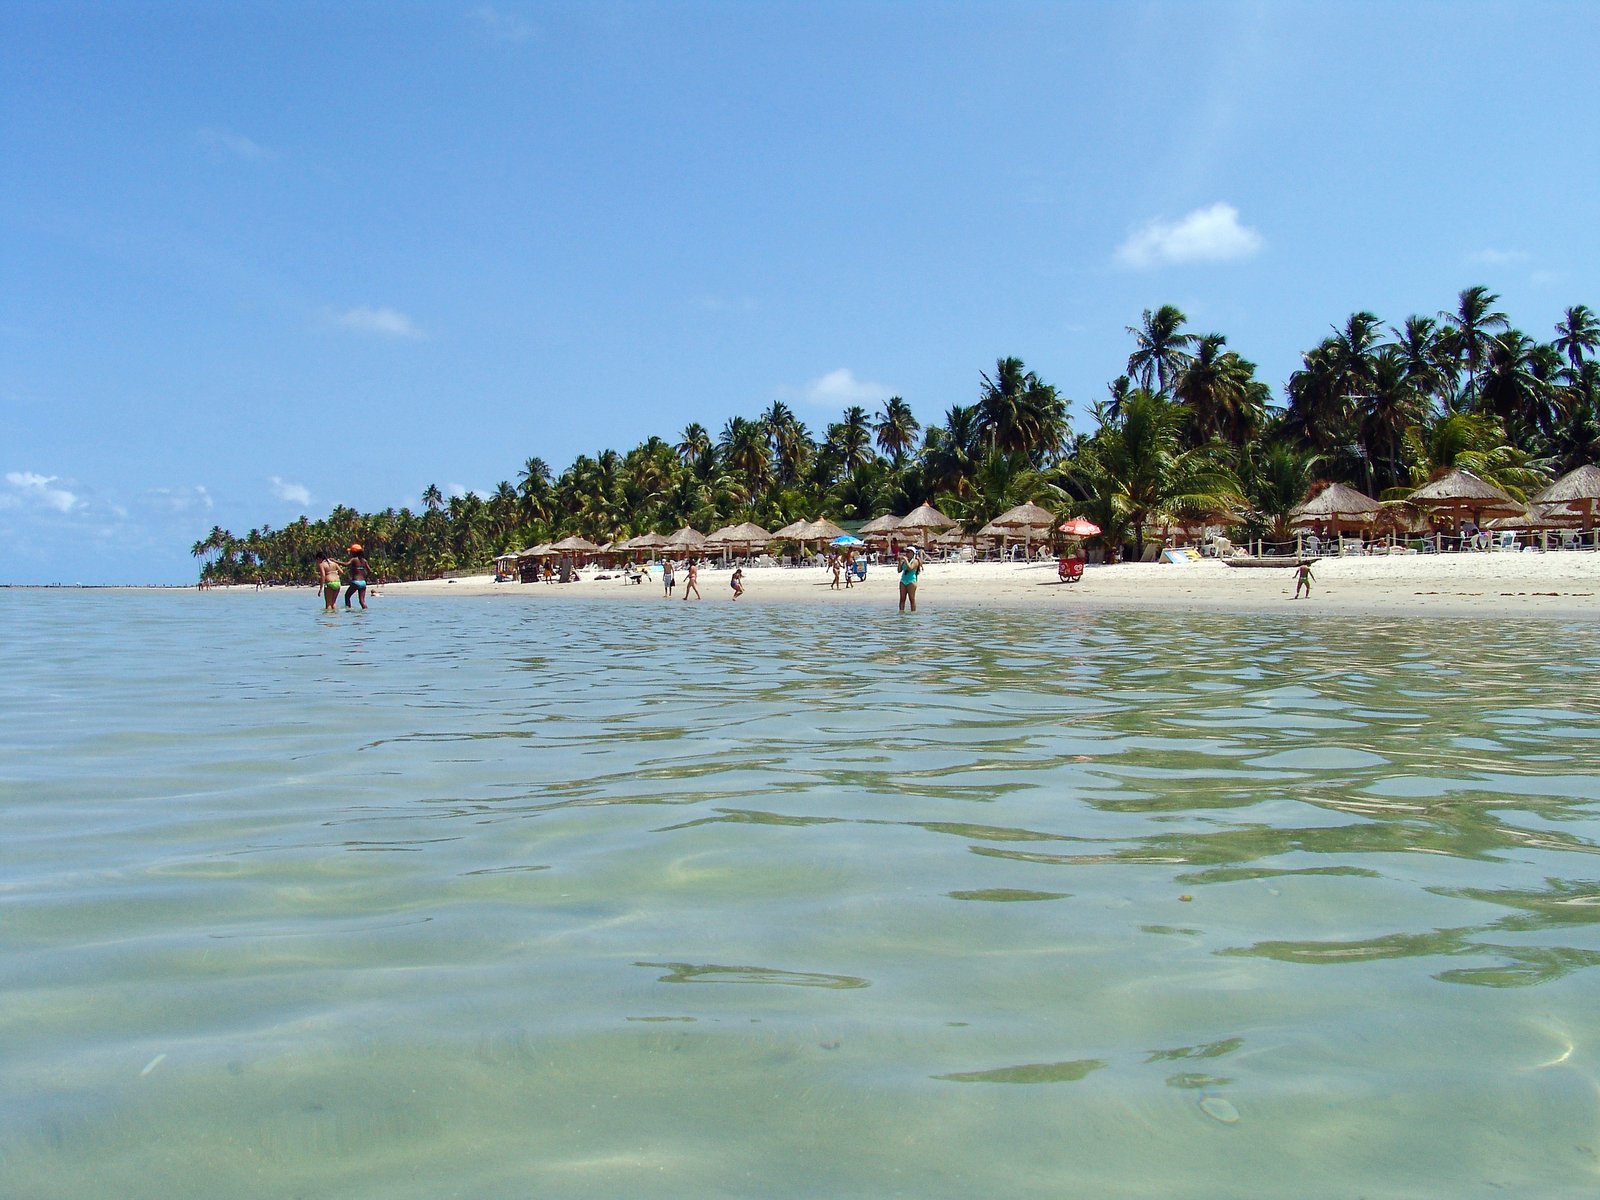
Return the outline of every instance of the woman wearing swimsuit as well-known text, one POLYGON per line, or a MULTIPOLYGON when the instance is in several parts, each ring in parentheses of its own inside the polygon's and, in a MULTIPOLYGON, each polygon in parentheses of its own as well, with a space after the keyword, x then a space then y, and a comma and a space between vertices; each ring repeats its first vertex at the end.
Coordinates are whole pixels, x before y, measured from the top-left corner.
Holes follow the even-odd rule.
POLYGON ((901 555, 897 563, 900 574, 899 579, 899 611, 904 612, 909 604, 911 613, 916 611, 916 589, 918 577, 923 564, 916 550, 908 550, 901 555))
POLYGON ((357 543, 350 546, 349 550, 351 557, 345 565, 349 569, 350 582, 344 597, 344 606, 350 609, 352 596, 358 597, 362 610, 367 608, 366 597, 370 568, 361 544, 357 543))
POLYGON ((324 549, 318 555, 318 567, 320 590, 324 600, 324 612, 334 612, 340 589, 340 563, 332 557, 330 553, 324 549))
POLYGON ((698 587, 698 560, 692 558, 688 561, 684 601, 688 601, 690 592, 694 593, 696 599, 702 599, 698 587))

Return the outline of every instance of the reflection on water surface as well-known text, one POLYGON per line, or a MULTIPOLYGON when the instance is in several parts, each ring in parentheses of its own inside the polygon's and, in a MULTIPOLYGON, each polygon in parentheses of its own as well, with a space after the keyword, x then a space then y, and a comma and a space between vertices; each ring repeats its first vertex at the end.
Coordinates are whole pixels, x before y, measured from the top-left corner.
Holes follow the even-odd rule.
POLYGON ((370 614, 321 618, 300 595, 1 596, 13 635, 1 648, 6 944, 0 1039, 11 1101, 0 1110, 0 1192, 31 1197, 817 1195, 1591 1195, 1600 1180, 1600 1021, 1592 1001, 1600 936, 1600 721, 1592 627, 1108 614, 849 611, 378 597, 370 614))

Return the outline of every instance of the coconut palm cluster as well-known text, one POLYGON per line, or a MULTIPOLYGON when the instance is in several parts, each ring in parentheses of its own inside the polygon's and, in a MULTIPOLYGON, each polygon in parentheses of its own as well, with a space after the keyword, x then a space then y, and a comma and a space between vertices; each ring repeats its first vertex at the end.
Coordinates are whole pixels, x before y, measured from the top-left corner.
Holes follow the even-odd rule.
POLYGON ((1067 399, 1013 356, 980 373, 972 403, 951 405, 937 424, 922 426, 904 397, 890 397, 874 413, 856 404, 816 432, 780 401, 753 418, 731 416, 716 437, 694 422, 670 440, 656 435, 630 450, 581 455, 557 475, 543 458, 527 457, 516 482, 502 481, 490 495, 445 496, 430 484, 418 507, 363 514, 341 506, 322 520, 252 530, 242 538, 217 527, 192 547, 204 580, 308 579, 317 548, 363 542, 379 576, 403 580, 484 566, 498 553, 577 534, 602 545, 646 533, 751 521, 772 529, 821 513, 847 523, 910 510, 926 499, 971 530, 1026 500, 1091 519, 1109 553, 1141 544, 1149 528, 1176 520, 1217 522, 1241 539, 1283 537, 1292 511, 1318 483, 1341 482, 1386 499, 1463 468, 1521 500, 1566 471, 1600 460, 1600 319, 1585 305, 1567 308, 1547 341, 1517 330, 1487 287, 1471 287, 1449 309, 1390 325, 1371 312, 1353 313, 1306 353, 1277 396, 1220 332, 1196 333, 1174 305, 1143 311, 1124 372, 1087 408, 1092 430, 1073 430, 1067 399))

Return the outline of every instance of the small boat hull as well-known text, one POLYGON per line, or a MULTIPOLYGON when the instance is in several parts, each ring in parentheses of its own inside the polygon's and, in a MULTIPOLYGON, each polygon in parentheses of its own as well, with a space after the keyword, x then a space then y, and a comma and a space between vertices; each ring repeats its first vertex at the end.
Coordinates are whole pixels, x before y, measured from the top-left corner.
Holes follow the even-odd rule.
POLYGON ((1237 568, 1295 568, 1303 564, 1308 565, 1321 560, 1314 558, 1298 558, 1290 556, 1234 556, 1221 559, 1227 566, 1237 568))

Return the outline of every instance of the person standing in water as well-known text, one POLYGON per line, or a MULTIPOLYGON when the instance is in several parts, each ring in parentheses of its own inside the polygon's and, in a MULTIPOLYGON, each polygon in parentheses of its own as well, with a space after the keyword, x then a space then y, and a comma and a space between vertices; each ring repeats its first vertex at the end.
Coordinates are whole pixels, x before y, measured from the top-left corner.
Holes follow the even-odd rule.
POLYGON ((326 550, 319 551, 317 565, 319 577, 319 586, 324 602, 324 612, 334 612, 341 585, 340 574, 341 564, 326 550))
POLYGON ((916 590, 918 578, 923 565, 922 559, 915 549, 906 549, 897 560, 897 568, 899 572, 899 610, 904 613, 909 602, 910 612, 916 612, 916 590))
POLYGON ((349 583, 344 596, 344 606, 349 610, 353 596, 359 598, 360 606, 364 611, 367 607, 366 592, 371 573, 369 564, 364 554, 363 546, 358 542, 349 546, 350 558, 345 564, 349 572, 349 583))

